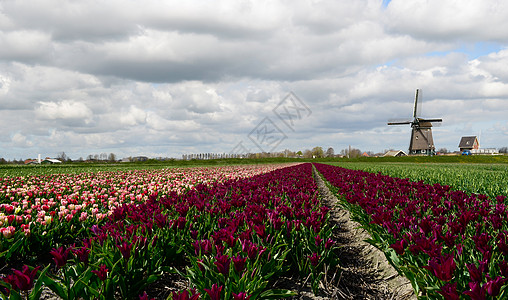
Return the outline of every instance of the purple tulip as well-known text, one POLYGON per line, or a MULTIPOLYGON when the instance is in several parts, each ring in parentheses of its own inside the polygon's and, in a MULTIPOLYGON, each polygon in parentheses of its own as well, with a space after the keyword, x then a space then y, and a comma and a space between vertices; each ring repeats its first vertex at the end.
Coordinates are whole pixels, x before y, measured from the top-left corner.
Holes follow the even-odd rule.
POLYGON ((316 266, 319 264, 319 259, 320 261, 321 256, 314 252, 311 256, 308 256, 308 257, 310 261, 311 265, 315 267, 316 266))
POLYGON ((469 284, 470 290, 464 292, 463 294, 470 296, 472 300, 485 300, 486 298, 486 291, 485 286, 480 286, 482 285, 478 282, 469 282, 469 284))
POLYGON ((475 264, 466 264, 466 266, 468 270, 470 275, 471 281, 476 282, 482 282, 483 272, 477 268, 475 264))
POLYGON ((495 297, 499 295, 501 287, 505 284, 508 279, 497 276, 496 278, 492 279, 487 275, 488 282, 485 285, 486 290, 489 295, 495 297))
POLYGON ((240 274, 241 274, 245 267, 245 265, 247 258, 241 257, 239 253, 237 256, 232 257, 233 264, 236 271, 237 272, 240 274))
POLYGON ((28 291, 32 288, 34 284, 35 278, 40 267, 37 267, 30 270, 29 266, 24 265, 21 270, 13 270, 13 274, 9 275, 1 279, 5 282, 10 284, 14 290, 28 291))
POLYGON ((108 273, 109 271, 105 264, 101 264, 98 270, 92 270, 92 273, 96 274, 99 278, 101 281, 105 281, 107 278, 108 273))
POLYGON ((198 300, 200 295, 198 292, 197 294, 195 289, 192 289, 190 292, 187 290, 182 291, 178 293, 178 292, 173 291, 171 295, 173 300, 198 300))
POLYGON ((233 300, 249 300, 251 297, 251 295, 247 295, 245 292, 241 292, 237 294, 236 293, 232 293, 233 296, 233 300))
POLYGON ((443 281, 450 281, 453 277, 456 267, 454 259, 452 255, 444 255, 446 256, 434 257, 429 260, 429 265, 423 267, 433 272, 434 275, 439 279, 443 281))
POLYGON ((73 248, 72 251, 79 261, 84 263, 87 264, 88 264, 89 258, 90 249, 89 249, 85 247, 80 247, 82 248, 73 248))
POLYGON ((219 255, 214 263, 215 264, 217 268, 219 273, 223 274, 224 276, 228 276, 229 272, 229 269, 231 261, 230 257, 226 255, 219 255))
POLYGON ((127 260, 129 259, 131 255, 131 251, 133 246, 133 243, 128 243, 124 241, 123 241, 121 245, 116 245, 118 249, 119 249, 124 259, 127 260))
POLYGON ((71 249, 70 248, 66 249, 62 246, 58 248, 53 248, 51 252, 50 250, 50 254, 53 256, 53 259, 55 263, 57 268, 61 268, 67 264, 68 256, 69 253, 71 249))
POLYGON ((390 245, 391 248, 395 250, 395 251, 398 255, 402 255, 404 254, 404 250, 407 245, 407 242, 403 239, 401 239, 401 240, 395 243, 390 245))
POLYGON ((208 294, 211 299, 212 300, 220 300, 220 294, 223 288, 223 286, 220 286, 220 288, 217 284, 213 284, 211 289, 204 289, 207 294, 208 294))
POLYGON ((448 283, 443 286, 437 293, 441 294, 446 300, 458 300, 461 298, 460 297, 457 291, 457 283, 455 282, 453 283, 448 283))

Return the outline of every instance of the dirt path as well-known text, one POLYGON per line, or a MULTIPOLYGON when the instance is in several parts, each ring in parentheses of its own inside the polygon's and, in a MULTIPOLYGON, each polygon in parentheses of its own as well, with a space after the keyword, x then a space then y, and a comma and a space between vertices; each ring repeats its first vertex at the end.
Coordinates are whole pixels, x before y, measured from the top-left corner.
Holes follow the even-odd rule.
MULTIPOLYGON (((399 276, 395 269, 390 265, 381 251, 364 241, 369 237, 368 233, 359 227, 358 223, 351 221, 349 212, 339 207, 337 198, 332 194, 316 170, 314 168, 314 176, 324 203, 331 208, 331 222, 337 226, 334 232, 334 237, 339 245, 343 245, 339 249, 340 274, 338 284, 323 282, 324 291, 328 299, 416 299, 410 283, 405 277, 399 276)), ((321 297, 316 297, 306 294, 293 299, 324 299, 321 297)))

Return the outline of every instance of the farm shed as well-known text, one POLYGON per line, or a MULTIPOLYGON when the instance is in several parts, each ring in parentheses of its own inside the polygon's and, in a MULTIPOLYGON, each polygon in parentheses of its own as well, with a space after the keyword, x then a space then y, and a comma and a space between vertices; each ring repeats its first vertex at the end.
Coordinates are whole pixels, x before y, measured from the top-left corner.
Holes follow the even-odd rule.
POLYGON ((57 159, 47 158, 45 159, 40 163, 43 164, 57 164, 62 163, 61 161, 57 159))
POLYGON ((387 152, 382 156, 385 157, 394 157, 407 156, 407 155, 404 151, 400 150, 391 150, 387 152))
POLYGON ((459 145, 460 152, 462 152, 468 150, 470 151, 474 149, 479 149, 479 142, 476 136, 466 136, 461 138, 459 145))

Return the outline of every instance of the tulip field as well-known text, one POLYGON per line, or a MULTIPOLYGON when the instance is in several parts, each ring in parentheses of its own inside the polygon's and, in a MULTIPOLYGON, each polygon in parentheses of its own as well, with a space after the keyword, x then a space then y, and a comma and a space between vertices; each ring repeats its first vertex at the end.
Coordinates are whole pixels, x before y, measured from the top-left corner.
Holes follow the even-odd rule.
POLYGON ((175 274, 189 283, 189 288, 170 292, 169 299, 276 299, 295 295, 292 291, 272 288, 273 280, 288 272, 309 276, 311 285, 316 291, 324 265, 334 265, 333 250, 335 246, 327 220, 329 209, 320 203, 310 164, 173 169, 141 171, 65 174, 1 178, 0 183, 0 259, 3 265, 0 286, 1 295, 15 299, 39 299, 46 288, 61 299, 151 299, 149 287, 166 274, 175 274))
POLYGON ((281 289, 276 285, 280 278, 296 275, 307 283, 317 295, 323 276, 338 269, 337 243, 333 238, 334 225, 329 218, 330 207, 324 206, 313 176, 313 169, 324 179, 342 207, 371 235, 369 242, 385 253, 386 257, 399 273, 409 279, 417 296, 422 299, 508 299, 508 211, 505 203, 508 192, 502 166, 500 172, 485 172, 489 184, 473 182, 474 175, 461 180, 460 172, 445 176, 435 169, 424 178, 411 178, 411 169, 372 167, 371 172, 318 163, 290 163, 284 164, 106 171, 53 174, 47 173, 0 176, 0 299, 38 299, 50 296, 65 299, 249 299, 277 299, 295 296, 295 290, 281 289), (154 287, 165 285, 167 293, 155 292, 154 287))
POLYGON ((472 164, 456 163, 429 163, 425 164, 405 163, 367 163, 361 162, 349 163, 340 163, 340 166, 349 169, 356 169, 375 173, 380 172, 385 175, 401 178, 407 178, 413 181, 422 181, 428 184, 439 183, 443 185, 448 185, 457 190, 461 190, 469 193, 484 194, 492 198, 502 194, 508 197, 508 164, 504 163, 481 164, 479 163, 472 164))
MULTIPOLYGON (((371 235, 370 243, 385 252, 387 258, 398 271, 410 280, 417 295, 423 299, 507 299, 506 284, 508 280, 508 232, 506 195, 491 197, 481 194, 474 194, 452 189, 448 185, 428 184, 358 170, 352 170, 330 165, 316 164, 316 168, 328 182, 343 204, 352 214, 354 219, 360 223, 371 235)), ((506 182, 491 182, 506 186, 506 182)))

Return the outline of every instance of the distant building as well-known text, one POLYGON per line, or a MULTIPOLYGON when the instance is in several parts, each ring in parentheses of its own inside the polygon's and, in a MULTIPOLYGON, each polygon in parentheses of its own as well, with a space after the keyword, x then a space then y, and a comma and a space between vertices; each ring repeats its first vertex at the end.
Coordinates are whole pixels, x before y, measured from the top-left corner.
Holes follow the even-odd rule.
POLYGON ((143 162, 148 160, 149 158, 145 156, 138 156, 134 157, 131 157, 130 161, 133 162, 143 162))
POLYGON ((468 150, 470 151, 474 149, 479 149, 479 142, 476 136, 466 136, 461 138, 459 145, 460 152, 463 152, 468 150))
POLYGON ((474 149, 470 150, 471 154, 490 154, 492 155, 497 154, 499 153, 497 149, 495 148, 485 148, 481 149, 474 149))
POLYGON ((61 161, 57 159, 47 158, 42 161, 41 160, 41 164, 57 164, 62 163, 61 161))
POLYGON ((26 159, 24 162, 24 164, 28 165, 29 164, 39 164, 38 160, 36 159, 26 159))
POLYGON ((474 154, 476 155, 481 154, 485 155, 486 154, 494 155, 499 153, 497 149, 493 148, 480 148, 480 145, 478 140, 476 136, 469 136, 465 137, 462 137, 460 142, 459 145, 460 152, 464 155, 469 155, 474 154))
POLYGON ((400 150, 391 150, 387 152, 382 156, 385 157, 394 157, 407 156, 407 155, 404 151, 400 150))

